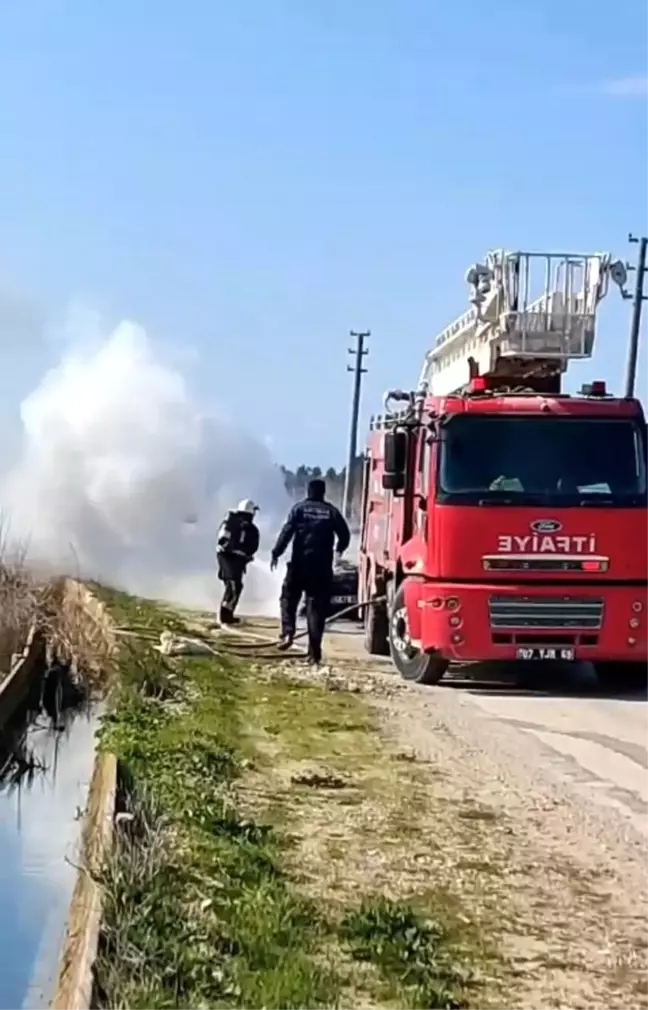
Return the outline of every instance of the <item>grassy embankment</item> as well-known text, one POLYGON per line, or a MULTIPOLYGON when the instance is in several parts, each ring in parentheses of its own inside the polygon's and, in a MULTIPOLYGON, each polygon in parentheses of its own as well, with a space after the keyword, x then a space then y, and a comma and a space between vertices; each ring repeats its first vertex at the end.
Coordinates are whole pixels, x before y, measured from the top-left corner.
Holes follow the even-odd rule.
MULTIPOLYGON (((118 755, 123 776, 123 812, 105 876, 105 903, 101 951, 95 970, 100 1007, 160 1008, 166 1007, 460 1007, 485 1005, 486 994, 472 973, 490 960, 477 931, 445 894, 417 885, 404 873, 394 879, 391 865, 376 849, 405 851, 416 821, 406 764, 383 752, 368 706, 358 697, 291 681, 225 658, 183 658, 168 663, 139 639, 122 654, 119 690, 103 729, 104 744, 118 755)), ((154 604, 106 591, 102 594, 116 623, 159 635, 163 629, 182 630, 182 622, 154 604)))

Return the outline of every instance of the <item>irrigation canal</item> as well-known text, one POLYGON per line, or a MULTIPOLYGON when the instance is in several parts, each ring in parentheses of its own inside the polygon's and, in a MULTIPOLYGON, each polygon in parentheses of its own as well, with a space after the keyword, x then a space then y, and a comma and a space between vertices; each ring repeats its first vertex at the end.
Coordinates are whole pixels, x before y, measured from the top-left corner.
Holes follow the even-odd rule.
POLYGON ((58 669, 39 677, 28 703, 0 735, 0 972, 0 1010, 47 1008, 54 992, 69 906, 76 879, 81 828, 93 763, 97 712, 71 691, 66 670, 58 669))

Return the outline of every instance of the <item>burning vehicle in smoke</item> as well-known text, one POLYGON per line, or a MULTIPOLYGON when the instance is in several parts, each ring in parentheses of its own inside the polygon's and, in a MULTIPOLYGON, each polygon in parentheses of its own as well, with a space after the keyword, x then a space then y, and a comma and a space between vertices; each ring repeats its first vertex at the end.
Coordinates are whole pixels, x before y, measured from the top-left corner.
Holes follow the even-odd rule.
MULTIPOLYGON (((333 584, 329 609, 329 617, 340 613, 358 602, 358 569, 357 564, 341 559, 336 566, 333 578, 333 584)), ((354 609, 344 616, 349 620, 358 620, 358 612, 354 609)))

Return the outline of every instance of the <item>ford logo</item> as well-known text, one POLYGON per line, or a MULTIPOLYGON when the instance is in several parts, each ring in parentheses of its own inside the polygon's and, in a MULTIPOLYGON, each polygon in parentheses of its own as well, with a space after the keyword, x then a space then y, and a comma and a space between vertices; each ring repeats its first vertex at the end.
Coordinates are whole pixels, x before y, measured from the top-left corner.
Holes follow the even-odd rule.
POLYGON ((538 520, 531 523, 530 527, 533 532, 540 534, 552 534, 562 530, 562 524, 555 520, 538 520))

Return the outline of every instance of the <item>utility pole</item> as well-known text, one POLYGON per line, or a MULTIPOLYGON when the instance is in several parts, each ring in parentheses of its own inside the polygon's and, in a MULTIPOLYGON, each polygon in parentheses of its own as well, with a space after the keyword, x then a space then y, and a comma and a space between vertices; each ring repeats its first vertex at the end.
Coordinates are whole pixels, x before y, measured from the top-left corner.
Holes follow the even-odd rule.
POLYGON ((636 282, 633 302, 626 374, 625 398, 630 398, 634 397, 637 366, 641 319, 643 303, 648 298, 644 294, 644 279, 646 272, 646 262, 648 242, 648 237, 637 238, 630 234, 628 238, 629 242, 640 245, 636 267, 628 267, 636 270, 636 282))
POLYGON ((364 347, 364 340, 370 336, 370 331, 360 332, 350 331, 350 336, 356 339, 356 348, 348 348, 348 353, 355 356, 354 366, 347 365, 347 371, 354 373, 353 393, 349 435, 349 445, 343 495, 343 513, 348 522, 351 517, 351 506, 353 490, 353 472, 357 450, 357 438, 362 376, 368 370, 362 367, 363 358, 368 352, 364 347))

